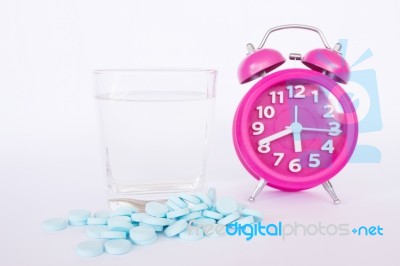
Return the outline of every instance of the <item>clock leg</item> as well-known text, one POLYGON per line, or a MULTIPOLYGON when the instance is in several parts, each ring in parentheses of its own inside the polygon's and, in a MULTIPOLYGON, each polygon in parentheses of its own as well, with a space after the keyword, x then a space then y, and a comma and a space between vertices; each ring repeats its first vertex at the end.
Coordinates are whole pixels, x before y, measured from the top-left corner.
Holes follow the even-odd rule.
POLYGON ((257 197, 266 185, 266 181, 262 178, 260 176, 260 178, 256 187, 254 191, 248 200, 251 202, 254 202, 256 197, 257 197))
POLYGON ((332 198, 335 205, 339 205, 340 203, 340 201, 337 196, 330 181, 327 181, 322 184, 324 188, 328 193, 331 197, 332 198))

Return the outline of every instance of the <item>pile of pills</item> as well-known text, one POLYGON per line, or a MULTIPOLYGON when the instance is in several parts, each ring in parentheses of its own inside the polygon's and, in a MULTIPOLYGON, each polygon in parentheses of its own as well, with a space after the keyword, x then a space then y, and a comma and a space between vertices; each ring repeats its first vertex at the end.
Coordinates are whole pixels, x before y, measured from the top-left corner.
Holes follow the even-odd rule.
POLYGON ((192 195, 187 194, 171 195, 165 204, 157 201, 148 202, 145 207, 145 212, 139 212, 135 207, 122 207, 114 211, 98 211, 92 216, 90 211, 82 209, 70 211, 67 219, 48 219, 43 222, 43 228, 48 231, 56 231, 65 229, 68 225, 73 226, 87 226, 86 235, 92 239, 79 244, 75 250, 78 255, 84 257, 93 257, 105 253, 116 255, 127 253, 132 249, 132 245, 149 245, 156 242, 159 232, 168 237, 178 236, 184 240, 199 240, 209 235, 203 231, 205 226, 216 225, 224 226, 234 222, 242 224, 251 224, 262 220, 264 215, 253 209, 244 208, 231 198, 216 199, 216 189, 210 188, 207 194, 199 192, 192 195), (191 227, 197 228, 194 233, 191 227))

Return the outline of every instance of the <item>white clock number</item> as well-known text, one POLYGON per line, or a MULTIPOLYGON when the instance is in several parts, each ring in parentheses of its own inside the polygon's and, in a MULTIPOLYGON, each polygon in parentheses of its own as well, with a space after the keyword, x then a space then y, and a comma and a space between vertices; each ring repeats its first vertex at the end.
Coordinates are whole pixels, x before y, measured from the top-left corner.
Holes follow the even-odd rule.
POLYGON ((302 85, 298 85, 294 86, 287 86, 286 89, 287 89, 289 93, 288 97, 291 98, 297 98, 295 99, 301 98, 305 98, 306 96, 304 95, 305 89, 306 88, 302 85), (294 90, 296 90, 296 93, 294 93, 294 90))
POLYGON ((274 166, 278 166, 282 160, 284 156, 284 153, 273 153, 273 157, 274 156, 278 157, 274 164, 274 166))
POLYGON ((258 152, 263 153, 264 153, 264 154, 269 152, 271 150, 270 145, 270 144, 268 141, 267 143, 259 144, 258 149, 257 148, 258 152))
POLYGON ((264 109, 263 106, 257 106, 256 108, 259 114, 258 115, 258 116, 260 119, 264 117, 267 118, 272 118, 275 114, 275 109, 271 106, 266 106, 264 109))
POLYGON ((325 118, 332 118, 334 117, 333 113, 334 111, 334 107, 331 105, 326 105, 322 108, 327 109, 328 109, 327 113, 326 113, 322 116, 325 118))
POLYGON ((320 161, 319 158, 320 154, 310 154, 309 159, 309 164, 308 166, 312 168, 315 168, 319 166, 320 165, 320 161))
POLYGON ((310 93, 313 94, 313 101, 314 103, 318 103, 318 90, 314 90, 310 93))
POLYGON ((259 135, 263 133, 264 131, 264 124, 260 122, 254 122, 252 125, 252 130, 255 131, 251 134, 255 135, 259 135))
POLYGON ((334 150, 333 141, 334 140, 330 139, 328 140, 322 145, 321 150, 326 151, 330 152, 328 153, 333 153, 334 150))
POLYGON ((289 170, 294 173, 296 173, 302 170, 301 169, 300 159, 294 159, 289 162, 289 170))
POLYGON ((328 134, 331 136, 338 136, 342 131, 340 129, 340 124, 337 122, 331 122, 329 123, 330 129, 330 130, 328 134))
POLYGON ((272 99, 271 100, 274 105, 276 102, 277 95, 279 98, 279 103, 282 104, 283 102, 283 91, 277 91, 279 92, 273 91, 268 94, 270 95, 272 99))

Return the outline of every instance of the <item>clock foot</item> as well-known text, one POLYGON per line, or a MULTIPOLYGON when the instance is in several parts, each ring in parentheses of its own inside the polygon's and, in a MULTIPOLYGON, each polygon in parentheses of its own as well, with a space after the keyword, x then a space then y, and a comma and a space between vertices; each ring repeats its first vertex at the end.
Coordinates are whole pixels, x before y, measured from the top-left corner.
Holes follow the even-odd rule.
POLYGON ((260 176, 260 178, 256 187, 254 191, 248 200, 251 202, 254 202, 256 197, 258 196, 265 186, 266 185, 266 181, 262 178, 260 176))
POLYGON ((331 197, 332 198, 335 205, 339 205, 340 203, 340 201, 337 196, 330 181, 327 181, 322 184, 324 188, 328 193, 331 197))

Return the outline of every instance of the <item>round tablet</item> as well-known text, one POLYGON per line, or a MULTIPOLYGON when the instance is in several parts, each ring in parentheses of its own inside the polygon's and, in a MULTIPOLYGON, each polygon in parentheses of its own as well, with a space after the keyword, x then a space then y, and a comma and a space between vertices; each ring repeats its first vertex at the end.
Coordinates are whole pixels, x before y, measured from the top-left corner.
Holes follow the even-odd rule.
POLYGON ((51 218, 53 219, 48 219, 44 221, 43 220, 42 226, 44 230, 49 231, 57 231, 65 229, 67 227, 68 223, 66 219, 56 218, 51 218))
POLYGON ((123 239, 112 239, 114 240, 109 240, 104 243, 104 247, 106 252, 109 254, 115 255, 119 255, 127 253, 131 250, 132 246, 131 242, 129 240, 123 239))
POLYGON ((260 212, 256 210, 247 208, 243 208, 245 209, 241 210, 241 214, 244 216, 253 216, 256 222, 257 221, 262 221, 264 217, 264 215, 260 212))
POLYGON ((113 225, 114 227, 114 223, 115 224, 119 225, 118 224, 126 222, 130 223, 132 221, 130 217, 126 216, 116 216, 108 218, 107 223, 107 224, 112 227, 113 225))
POLYGON ((230 223, 239 219, 240 218, 240 214, 238 212, 234 212, 230 214, 222 219, 221 218, 218 222, 218 224, 226 225, 230 223))
POLYGON ((161 217, 159 218, 165 217, 165 216, 168 211, 168 207, 163 204, 159 203, 161 202, 151 201, 153 202, 148 202, 145 207, 145 210, 147 214, 157 217, 161 217))
POLYGON ((107 223, 107 218, 103 217, 99 218, 101 217, 91 217, 87 219, 87 224, 90 225, 106 225, 107 223))
POLYGON ((218 220, 223 218, 225 216, 220 213, 208 210, 204 210, 202 213, 203 216, 209 218, 215 219, 218 220))
POLYGON ((78 209, 76 210, 70 211, 68 215, 68 220, 72 222, 80 222, 85 221, 91 216, 91 212, 89 210, 83 209, 78 209))
POLYGON ((146 240, 136 240, 134 243, 137 245, 145 246, 146 245, 150 245, 156 242, 157 240, 157 235, 153 235, 155 236, 151 238, 146 240))
POLYGON ((233 199, 229 198, 222 198, 217 200, 215 205, 218 212, 224 215, 227 215, 232 213, 238 210, 238 204, 233 199))
POLYGON ((198 198, 194 196, 187 194, 180 194, 179 197, 180 198, 186 201, 187 202, 189 202, 195 204, 200 204, 201 202, 202 201, 198 198))
POLYGON ((92 238, 101 238, 101 233, 105 231, 108 231, 108 226, 104 225, 89 225, 88 227, 87 225, 86 232, 87 236, 91 237, 92 238))
POLYGON ((129 236, 133 243, 137 244, 138 241, 145 241, 154 238, 156 235, 154 228, 144 225, 139 225, 139 226, 132 228, 129 232, 129 236))
POLYGON ((184 209, 177 210, 169 212, 166 215, 166 217, 170 219, 173 218, 175 218, 183 216, 189 214, 190 212, 188 208, 184 208, 184 209))
POLYGON ((199 240, 204 238, 204 233, 202 228, 196 228, 192 229, 187 229, 179 233, 179 238, 184 240, 193 241, 199 240))
POLYGON ((168 237, 171 237, 176 235, 183 231, 188 227, 188 223, 184 220, 179 220, 174 223, 170 225, 164 230, 164 234, 168 237))
POLYGON ((77 256, 78 255, 82 257, 94 257, 100 255, 104 252, 104 245, 103 241, 89 240, 91 241, 86 241, 79 244, 78 245, 76 249, 77 256))

